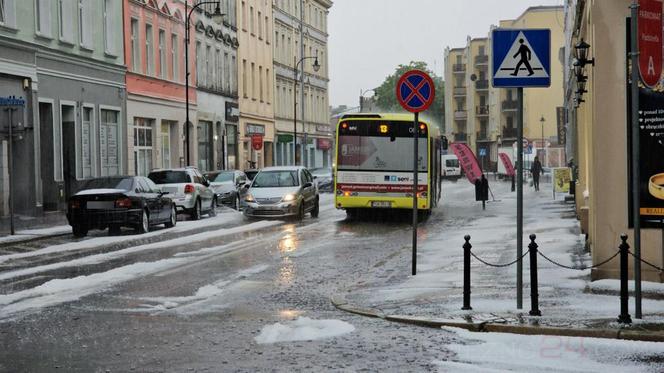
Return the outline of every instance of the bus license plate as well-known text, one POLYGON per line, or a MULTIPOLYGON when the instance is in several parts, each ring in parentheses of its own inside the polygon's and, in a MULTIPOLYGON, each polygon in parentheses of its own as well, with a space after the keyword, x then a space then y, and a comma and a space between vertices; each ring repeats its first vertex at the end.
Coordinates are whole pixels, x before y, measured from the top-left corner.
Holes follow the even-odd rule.
POLYGON ((371 206, 374 208, 391 208, 391 202, 387 201, 372 201, 371 206))

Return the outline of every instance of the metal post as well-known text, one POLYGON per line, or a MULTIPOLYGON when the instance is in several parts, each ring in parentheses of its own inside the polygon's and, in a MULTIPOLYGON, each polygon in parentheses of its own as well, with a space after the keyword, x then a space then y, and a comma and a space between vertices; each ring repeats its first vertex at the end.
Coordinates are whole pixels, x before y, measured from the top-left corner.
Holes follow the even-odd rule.
POLYGON ((294 68, 293 66, 294 77, 293 82, 294 80, 293 100, 294 107, 293 116, 294 114, 293 123, 293 148, 294 152, 293 157, 293 165, 297 165, 297 106, 297 56, 294 56, 294 68))
POLYGON ((640 78, 639 76, 638 47, 637 35, 638 31, 637 23, 639 6, 637 0, 633 0, 631 7, 631 30, 630 34, 631 44, 631 115, 632 159, 632 206, 634 237, 634 278, 635 284, 634 288, 635 298, 635 319, 642 319, 641 300, 641 264, 640 260, 641 254, 640 193, 640 164, 639 153, 640 149, 639 117, 639 90, 638 85, 640 78))
POLYGON ((535 241, 536 239, 536 235, 531 233, 530 238, 531 242, 528 247, 529 247, 530 270, 531 292, 531 309, 528 315, 535 316, 541 316, 541 312, 538 307, 538 294, 537 253, 538 246, 535 241))
POLYGON ((462 310, 472 310, 470 303, 470 292, 471 294, 470 285, 470 280, 471 276, 470 269, 470 256, 472 246, 470 242, 471 236, 469 235, 464 236, 465 242, 463 246, 464 252, 464 259, 463 263, 464 267, 463 300, 463 305, 462 310))
POLYGON ((13 112, 17 109, 13 108, 4 109, 8 112, 9 123, 8 132, 9 137, 8 140, 8 167, 9 189, 9 199, 10 221, 10 234, 13 235, 15 234, 14 216, 14 200, 13 177, 13 127, 13 112))
POLYGON ((185 88, 186 92, 185 96, 186 100, 185 107, 186 112, 185 127, 185 160, 186 166, 190 166, 189 143, 189 124, 190 120, 189 115, 189 74, 190 76, 189 67, 189 57, 190 29, 188 6, 188 0, 185 0, 185 15, 186 19, 185 30, 185 70, 186 68, 185 77, 185 88))
POLYGON ((621 244, 619 245, 620 253, 620 296, 621 312, 618 318, 618 322, 628 324, 632 322, 629 312, 628 305, 629 294, 628 287, 628 262, 629 246, 627 242, 627 234, 621 234, 621 244))
POLYGON ((419 116, 417 111, 414 116, 413 130, 414 148, 413 173, 413 206, 412 215, 413 213, 412 222, 412 276, 416 275, 417 251, 417 237, 418 215, 418 202, 417 198, 418 190, 418 175, 419 171, 418 158, 419 116))
MULTIPOLYGON (((307 153, 306 143, 307 139, 306 135, 307 133, 306 129, 305 114, 304 86, 305 69, 304 64, 302 64, 301 69, 301 81, 300 85, 301 89, 301 99, 300 103, 301 115, 301 120, 303 123, 303 135, 302 154, 301 159, 302 165, 306 167, 307 153)), ((304 0, 300 0, 300 60, 304 59, 305 55, 304 40, 304 21, 303 23, 304 15, 304 0)))
MULTIPOLYGON (((516 254, 517 258, 521 258, 523 249, 523 193, 523 88, 517 88, 517 99, 518 103, 517 118, 517 177, 517 247, 516 254)), ((518 260, 517 265, 517 276, 516 280, 517 294, 517 309, 523 309, 523 278, 522 280, 523 267, 522 260, 518 260)))

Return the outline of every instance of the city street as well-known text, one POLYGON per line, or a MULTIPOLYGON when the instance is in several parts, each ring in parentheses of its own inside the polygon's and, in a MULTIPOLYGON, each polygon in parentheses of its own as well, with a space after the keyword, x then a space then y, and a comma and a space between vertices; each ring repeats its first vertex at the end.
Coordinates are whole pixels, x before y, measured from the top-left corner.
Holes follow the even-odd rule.
MULTIPOLYGON (((118 237, 107 237, 103 231, 93 237, 67 244, 72 236, 49 239, 46 246, 1 256, 0 345, 0 371, 302 371, 325 370, 364 371, 456 371, 473 366, 454 362, 469 355, 479 356, 479 363, 514 355, 515 360, 504 366, 526 371, 543 365, 524 365, 515 355, 531 356, 541 338, 509 335, 470 335, 465 331, 450 329, 442 330, 405 325, 346 313, 334 308, 329 298, 371 287, 391 287, 410 278, 410 228, 407 222, 393 221, 378 223, 347 221, 345 214, 332 208, 332 195, 323 195, 324 206, 318 219, 307 218, 301 223, 274 221, 248 221, 235 211, 225 210, 214 218, 206 218, 197 225, 181 220, 173 231, 165 230, 138 236, 127 232, 118 237)), ((473 188, 463 180, 457 183, 444 183, 443 204, 420 229, 421 243, 436 242, 437 237, 459 235, 459 227, 481 212, 480 204, 467 204, 473 188)), ((607 345, 592 351, 593 341, 585 339, 584 369, 612 366, 599 364, 601 353, 625 354, 629 363, 631 345, 607 345)))

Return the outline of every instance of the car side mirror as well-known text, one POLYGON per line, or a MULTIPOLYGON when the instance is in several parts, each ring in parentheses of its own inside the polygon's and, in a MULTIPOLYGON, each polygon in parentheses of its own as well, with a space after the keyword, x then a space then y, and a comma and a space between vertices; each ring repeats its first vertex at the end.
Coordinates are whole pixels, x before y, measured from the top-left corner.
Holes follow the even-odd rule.
POLYGON ((318 177, 319 176, 313 176, 313 178, 315 181, 318 177))
POLYGON ((313 186, 313 183, 309 182, 306 183, 302 186, 305 188, 309 188, 313 186))

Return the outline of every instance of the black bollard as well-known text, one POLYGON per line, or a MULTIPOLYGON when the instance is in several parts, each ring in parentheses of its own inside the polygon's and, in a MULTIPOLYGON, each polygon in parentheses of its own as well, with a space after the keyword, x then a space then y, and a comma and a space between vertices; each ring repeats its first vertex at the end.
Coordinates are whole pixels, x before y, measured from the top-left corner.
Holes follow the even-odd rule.
POLYGON ((632 322, 628 308, 629 293, 628 288, 628 262, 629 246, 627 242, 628 235, 622 233, 621 238, 622 242, 619 246, 620 252, 620 292, 621 312, 618 318, 618 323, 631 324, 632 322))
POLYGON ((513 174, 511 177, 511 192, 514 192, 515 190, 515 177, 513 174))
POLYGON ((535 241, 536 237, 536 234, 531 234, 530 237, 531 242, 528 247, 530 251, 529 252, 530 264, 531 298, 531 310, 529 311, 529 315, 534 316, 541 316, 541 312, 538 307, 538 291, 537 258, 537 252, 538 246, 535 241))
POLYGON ((464 237, 465 241, 463 246, 464 252, 464 273, 463 296, 463 305, 462 310, 472 310, 472 307, 470 305, 470 268, 470 262, 471 250, 472 246, 469 242, 471 238, 469 234, 464 237))

